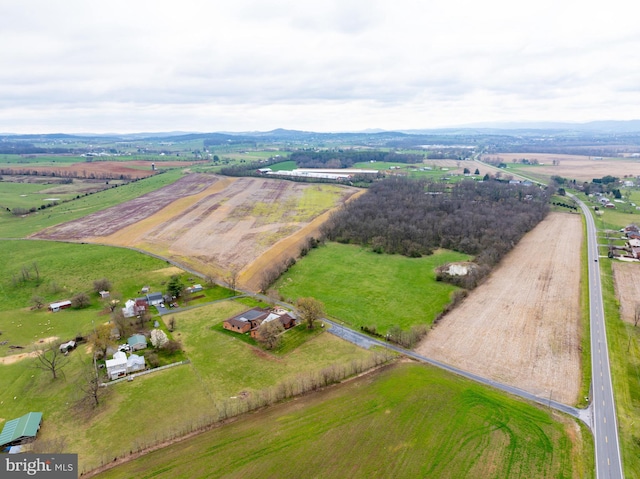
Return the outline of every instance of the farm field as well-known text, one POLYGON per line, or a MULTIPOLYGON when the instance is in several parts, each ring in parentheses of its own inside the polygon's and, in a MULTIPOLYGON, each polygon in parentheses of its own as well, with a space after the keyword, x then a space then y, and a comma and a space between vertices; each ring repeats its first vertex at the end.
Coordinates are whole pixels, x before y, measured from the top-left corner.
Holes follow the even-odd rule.
POLYGON ((2 175, 2 181, 0 181, 0 209, 24 208, 28 209, 72 199, 79 195, 83 195, 87 193, 93 193, 116 186, 120 186, 126 182, 121 180, 60 179, 36 176, 12 176, 2 175))
POLYGON ((455 309, 444 317, 416 349, 419 353, 477 374, 519 387, 542 397, 549 397, 567 404, 576 404, 581 386, 581 318, 580 299, 581 249, 583 234, 580 216, 566 213, 551 213, 508 254, 486 282, 478 287, 455 309))
POLYGON ((48 227, 73 220, 138 197, 171 184, 183 176, 182 172, 178 170, 174 170, 132 182, 116 188, 112 188, 71 201, 57 205, 24 217, 17 217, 4 210, 0 211, 0 238, 19 238, 27 236, 48 227))
POLYGON ((360 246, 328 243, 324 246, 314 249, 280 278, 274 286, 280 295, 290 302, 300 297, 312 296, 324 302, 327 315, 342 321, 356 330, 362 326, 375 327, 382 335, 394 324, 406 330, 416 324, 430 324, 436 316, 451 299, 451 294, 459 288, 446 283, 435 281, 435 268, 445 263, 469 260, 468 256, 456 252, 441 250, 428 257, 410 258, 399 255, 380 255, 360 246))
POLYGON ((558 176, 582 182, 586 181, 590 182, 594 178, 600 178, 609 175, 621 178, 640 175, 640 160, 624 158, 604 158, 600 160, 594 160, 593 157, 578 155, 548 154, 537 153, 501 153, 494 155, 485 155, 483 159, 491 158, 495 159, 499 157, 501 161, 507 164, 507 168, 503 174, 507 175, 512 169, 534 178, 538 178, 547 181, 552 176, 558 176), (536 159, 541 165, 533 166, 513 164, 512 159, 518 161, 523 158, 531 160, 536 159), (553 165, 554 160, 560 163, 553 165))
POLYGON ((152 169, 152 164, 156 164, 157 169, 182 168, 201 163, 194 161, 162 161, 140 160, 108 161, 77 161, 69 163, 64 158, 62 162, 50 161, 37 161, 25 163, 10 163, 6 164, 0 163, 0 174, 15 175, 27 175, 62 178, 105 179, 141 179, 158 173, 152 169))
MULTIPOLYGON (((313 221, 356 193, 357 189, 333 185, 319 185, 258 178, 230 178, 192 173, 169 187, 69 223, 58 225, 34 235, 39 238, 93 242, 122 246, 134 246, 175 260, 209 274, 222 276, 233 270, 241 272, 240 284, 255 288, 261 271, 250 267, 254 261, 280 242, 286 246, 287 258, 297 256, 299 244, 318 227, 313 221), (241 274, 246 267, 251 274, 241 274)), ((277 254, 267 253, 268 261, 276 261, 277 254)))
POLYGON ((612 261, 612 265, 613 277, 615 286, 616 296, 620 304, 620 316, 622 320, 628 323, 634 323, 636 314, 636 309, 640 307, 640 283, 637 279, 640 272, 640 263, 632 262, 612 261))
POLYGON ((132 477, 182 478, 187 479, 211 477, 240 478, 277 477, 283 478, 314 477, 418 477, 459 478, 463 477, 538 478, 564 477, 579 479, 593 477, 589 435, 573 421, 429 367, 407 363, 394 366, 324 390, 241 418, 234 422, 156 451, 94 476, 101 479, 132 477))

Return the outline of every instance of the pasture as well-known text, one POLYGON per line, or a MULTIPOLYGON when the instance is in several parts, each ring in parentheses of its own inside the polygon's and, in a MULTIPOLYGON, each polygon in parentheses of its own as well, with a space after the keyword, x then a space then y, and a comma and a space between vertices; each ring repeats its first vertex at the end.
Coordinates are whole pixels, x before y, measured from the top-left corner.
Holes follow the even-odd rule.
POLYGON ((274 286, 281 296, 292 303, 299 297, 311 296, 324 302, 327 316, 338 319, 357 330, 362 326, 374 327, 383 334, 394 324, 406 330, 416 324, 431 324, 437 314, 450 302, 452 293, 460 288, 435 280, 435 268, 446 263, 458 261, 467 261, 470 257, 459 253, 441 250, 428 257, 410 258, 398 255, 380 255, 360 246, 329 243, 324 246, 314 249, 279 279, 274 286))
POLYGON ((211 477, 244 478, 348 477, 353 478, 388 477, 425 477, 450 478, 473 477, 518 478, 593 478, 593 465, 589 434, 572 420, 564 418, 433 368, 414 364, 399 364, 301 398, 240 418, 236 421, 156 451, 97 475, 101 479, 132 477, 180 478, 189 479, 211 477))
POLYGON ((32 343, 53 336, 59 337, 61 342, 74 338, 77 333, 86 334, 92 329, 92 324, 107 321, 109 317, 100 314, 105 307, 96 293, 92 292, 93 281, 106 278, 112 282, 112 293, 120 293, 124 299, 139 296, 139 290, 145 285, 149 285, 153 291, 162 291, 167 278, 164 272, 168 265, 163 261, 130 250, 85 244, 74 244, 29 240, 0 240, 0 254, 6 260, 0 263, 0 289, 3 293, 3 300, 0 304, 0 338, 10 342, 4 346, 0 346, 0 357, 11 353, 7 346, 18 345, 29 348, 32 343), (90 294, 92 304, 87 308, 77 310, 69 309, 54 313, 48 312, 45 306, 54 301, 68 299, 80 291, 90 294), (46 303, 42 309, 31 309, 33 296, 41 296, 46 303), (25 280, 23 270, 29 275, 25 280))

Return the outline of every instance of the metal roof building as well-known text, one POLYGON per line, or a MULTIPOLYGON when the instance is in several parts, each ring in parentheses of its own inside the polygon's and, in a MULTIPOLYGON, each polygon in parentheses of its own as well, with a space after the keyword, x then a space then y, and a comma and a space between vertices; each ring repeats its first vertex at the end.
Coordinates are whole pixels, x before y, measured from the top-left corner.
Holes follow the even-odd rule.
POLYGON ((0 434, 0 447, 22 443, 35 438, 40 427, 43 413, 39 412, 30 412, 19 418, 8 421, 0 434))

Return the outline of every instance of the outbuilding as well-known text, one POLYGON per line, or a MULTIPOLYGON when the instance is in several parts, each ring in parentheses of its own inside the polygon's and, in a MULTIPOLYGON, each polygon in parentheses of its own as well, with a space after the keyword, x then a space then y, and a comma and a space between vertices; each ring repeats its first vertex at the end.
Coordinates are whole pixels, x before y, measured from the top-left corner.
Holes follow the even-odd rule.
POLYGON ((133 352, 135 351, 147 348, 147 341, 145 336, 141 334, 137 334, 128 338, 127 342, 133 352))
POLYGON ((50 304, 48 308, 49 310, 53 312, 57 312, 63 309, 65 309, 70 308, 72 304, 70 300, 66 300, 62 301, 56 302, 50 304))
POLYGON ((29 412, 23 416, 9 421, 5 424, 1 434, 0 432, 0 448, 26 443, 34 440, 40 427, 43 413, 39 412, 29 412))

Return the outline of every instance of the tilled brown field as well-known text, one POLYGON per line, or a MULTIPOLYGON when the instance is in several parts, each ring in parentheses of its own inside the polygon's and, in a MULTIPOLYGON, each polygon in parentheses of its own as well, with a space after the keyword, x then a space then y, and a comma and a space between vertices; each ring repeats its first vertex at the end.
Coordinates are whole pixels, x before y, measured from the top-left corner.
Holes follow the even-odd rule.
POLYGON ((318 226, 317 218, 328 211, 329 207, 305 204, 305 208, 299 208, 307 190, 314 189, 331 196, 335 207, 358 191, 354 188, 293 182, 262 178, 231 178, 200 174, 190 174, 171 185, 128 202, 68 223, 49 228, 33 236, 40 238, 94 242, 122 246, 135 247, 173 259, 204 273, 222 276, 235 269, 239 274, 240 285, 256 291, 263 268, 290 257, 296 257, 300 247, 306 236, 314 234, 318 226), (252 267, 252 263, 259 259, 260 268, 252 267))
POLYGON ((533 167, 529 170, 524 170, 523 174, 529 171, 533 174, 547 176, 557 176, 580 181, 590 181, 594 178, 600 178, 609 175, 621 178, 640 175, 640 160, 625 158, 613 158, 593 159, 593 157, 577 155, 547 154, 537 153, 502 153, 494 155, 488 155, 488 158, 499 158, 508 165, 514 160, 518 161, 523 158, 531 160, 535 159, 544 165, 533 167), (553 165, 554 160, 559 164, 553 165))
POLYGON ((441 320, 416 349, 419 353, 483 376, 521 388, 542 397, 548 397, 571 405, 577 401, 581 382, 581 340, 580 291, 582 228, 580 216, 553 212, 531 232, 527 234, 484 283, 473 291, 459 306, 441 320))
POLYGON ((212 175, 194 174, 185 176, 176 182, 164 188, 154 191, 122 204, 94 213, 82 218, 46 229, 38 233, 33 237, 60 240, 72 240, 87 239, 94 237, 108 236, 128 226, 136 223, 156 213, 177 199, 182 197, 194 195, 205 190, 217 181, 218 177, 212 175))
POLYGON ((640 305, 640 282, 637 281, 638 273, 640 273, 640 264, 636 262, 619 262, 615 261, 613 264, 613 271, 616 293, 620 306, 620 312, 622 320, 628 322, 634 323, 636 307, 640 305))

